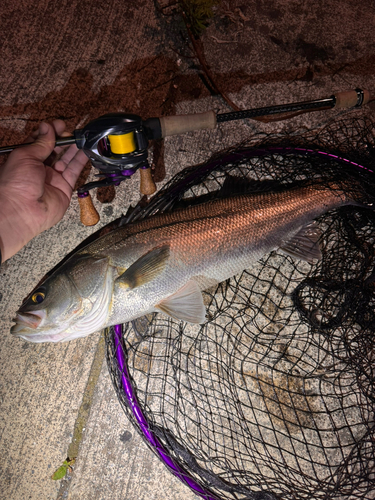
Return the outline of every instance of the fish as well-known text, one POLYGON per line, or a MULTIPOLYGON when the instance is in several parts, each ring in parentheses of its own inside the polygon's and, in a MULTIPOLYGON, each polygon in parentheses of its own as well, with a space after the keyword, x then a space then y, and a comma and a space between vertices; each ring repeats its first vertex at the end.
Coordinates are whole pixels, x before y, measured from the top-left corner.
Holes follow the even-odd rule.
POLYGON ((350 186, 325 185, 317 182, 266 192, 249 193, 216 199, 170 212, 153 215, 145 219, 127 224, 114 230, 75 252, 30 293, 18 311, 11 329, 12 334, 30 342, 62 342, 84 337, 112 325, 125 323, 154 312, 163 313, 175 319, 195 324, 203 324, 207 319, 202 295, 203 291, 249 268, 267 254, 278 249, 294 257, 313 263, 321 258, 319 240, 321 233, 315 219, 328 211, 346 205, 361 205, 362 201, 358 190, 350 186))

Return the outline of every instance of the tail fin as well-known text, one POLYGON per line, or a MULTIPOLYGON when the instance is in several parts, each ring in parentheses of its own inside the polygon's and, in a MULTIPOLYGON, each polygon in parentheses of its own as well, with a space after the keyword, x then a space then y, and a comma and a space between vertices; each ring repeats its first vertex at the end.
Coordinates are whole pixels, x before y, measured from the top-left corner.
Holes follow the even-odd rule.
POLYGON ((352 179, 344 179, 346 180, 332 182, 328 184, 329 188, 339 197, 342 199, 343 205, 352 205, 370 208, 371 209, 375 209, 375 182, 370 193, 369 185, 367 186, 359 180, 354 178, 352 179))

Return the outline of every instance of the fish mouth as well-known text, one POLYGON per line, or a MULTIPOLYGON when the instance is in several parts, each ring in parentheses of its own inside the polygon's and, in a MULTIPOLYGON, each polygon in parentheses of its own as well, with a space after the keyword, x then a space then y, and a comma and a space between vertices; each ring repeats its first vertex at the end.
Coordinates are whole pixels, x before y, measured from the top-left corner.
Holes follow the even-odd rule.
POLYGON ((29 335, 36 334, 35 330, 41 326, 46 316, 46 312, 42 310, 38 310, 31 313, 17 313, 15 318, 12 320, 16 323, 11 329, 11 333, 18 336, 29 335))
POLYGON ((17 323, 12 326, 10 332, 15 336, 29 342, 36 343, 52 342, 52 343, 75 339, 78 335, 73 332, 67 332, 66 330, 67 326, 45 325, 46 312, 42 310, 38 310, 31 313, 18 312, 13 320, 17 323))

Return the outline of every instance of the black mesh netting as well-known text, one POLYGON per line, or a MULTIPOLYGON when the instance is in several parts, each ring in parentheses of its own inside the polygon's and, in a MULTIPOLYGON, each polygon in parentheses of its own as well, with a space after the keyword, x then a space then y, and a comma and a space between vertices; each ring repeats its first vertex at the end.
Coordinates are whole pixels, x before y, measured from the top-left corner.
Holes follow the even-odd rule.
MULTIPOLYGON (((313 266, 277 251, 267 255, 252 268, 204 293, 209 321, 203 325, 191 325, 154 314, 125 325, 121 341, 113 328, 107 332, 108 364, 117 393, 126 413, 149 445, 172 470, 200 495, 208 499, 312 499, 375 498, 374 438, 375 282, 374 254, 375 214, 371 208, 349 206, 327 213, 318 220, 322 233, 321 243, 323 259, 313 266), (126 363, 122 367, 118 349, 126 363), (124 376, 130 385, 124 386, 124 376)), ((314 136, 278 139, 265 138, 258 144, 253 142, 215 156, 204 164, 181 172, 144 208, 135 210, 129 220, 214 197, 251 189, 269 189, 315 178, 348 182, 361 182, 370 202, 375 200, 375 165, 373 124, 364 120, 347 124, 339 123, 314 136)))

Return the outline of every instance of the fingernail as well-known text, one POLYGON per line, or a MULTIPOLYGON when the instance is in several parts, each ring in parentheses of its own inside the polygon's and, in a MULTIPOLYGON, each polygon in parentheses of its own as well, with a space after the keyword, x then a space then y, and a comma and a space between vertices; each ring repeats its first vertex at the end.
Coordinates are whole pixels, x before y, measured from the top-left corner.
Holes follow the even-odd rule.
POLYGON ((46 135, 48 132, 49 128, 47 124, 43 122, 41 124, 40 122, 39 129, 39 135, 46 135))

